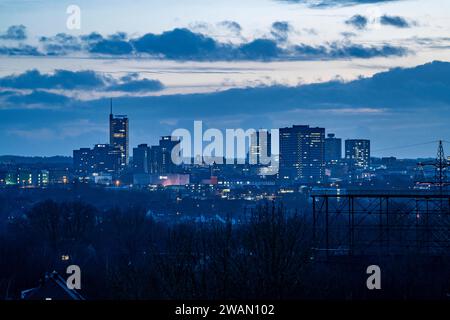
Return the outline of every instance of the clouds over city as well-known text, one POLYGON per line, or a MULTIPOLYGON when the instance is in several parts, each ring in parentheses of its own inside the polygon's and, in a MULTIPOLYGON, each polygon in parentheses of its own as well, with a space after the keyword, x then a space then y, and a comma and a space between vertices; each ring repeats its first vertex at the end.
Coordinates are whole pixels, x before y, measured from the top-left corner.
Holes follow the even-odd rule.
POLYGON ((163 84, 151 79, 138 79, 136 74, 129 74, 118 79, 91 71, 74 72, 65 70, 58 70, 51 74, 42 74, 34 69, 22 74, 0 78, 0 87, 11 90, 0 96, 4 106, 10 104, 16 108, 21 105, 26 109, 26 104, 31 102, 52 105, 69 103, 74 100, 61 94, 56 95, 49 89, 80 90, 84 89, 122 92, 123 98, 116 99, 124 99, 131 105, 137 106, 152 105, 150 112, 168 116, 204 116, 210 114, 243 112, 248 113, 257 112, 262 113, 271 111, 301 107, 308 108, 320 108, 333 106, 333 108, 373 108, 378 107, 400 109, 405 108, 426 107, 432 104, 450 107, 450 63, 438 61, 409 69, 396 68, 367 78, 363 78, 348 82, 337 80, 327 82, 295 86, 285 86, 277 85, 227 90, 222 92, 205 94, 169 95, 159 97, 149 96, 135 96, 128 93, 149 92, 162 89, 163 84), (18 92, 19 89, 28 89, 32 92, 18 92))
MULTIPOLYGON (((76 37, 72 35, 61 33, 51 37, 43 37, 39 39, 41 47, 23 45, 16 47, 0 47, 0 54, 7 55, 40 55, 53 56, 66 55, 72 53, 86 53, 92 56, 128 56, 190 61, 250 61, 254 60, 271 61, 363 58, 369 58, 407 55, 411 51, 404 47, 384 44, 376 45, 367 45, 351 43, 347 40, 339 40, 318 45, 311 45, 304 43, 292 43, 288 41, 289 35, 293 31, 293 27, 287 21, 278 21, 273 23, 268 37, 257 38, 236 44, 228 42, 221 42, 209 36, 183 28, 178 28, 158 34, 148 33, 139 37, 129 38, 127 34, 122 32, 107 36, 103 36, 98 33, 93 33, 76 37)), ((239 25, 226 21, 227 28, 232 28, 236 33, 239 29, 239 25)))
POLYGON ((157 91, 163 89, 163 84, 156 80, 146 79, 139 79, 137 74, 133 73, 123 77, 116 79, 110 76, 89 70, 74 71, 64 70, 57 70, 51 74, 43 74, 36 70, 30 70, 21 74, 7 76, 0 78, 0 87, 12 89, 75 89, 98 90, 136 92, 145 91, 157 91))
POLYGON ((55 70, 55 72, 50 74, 44 74, 36 70, 30 70, 20 74, 14 74, 0 78, 0 99, 3 103, 18 106, 30 105, 48 106, 61 105, 70 102, 70 95, 66 97, 66 93, 73 90, 90 93, 93 92, 108 94, 111 92, 116 92, 124 94, 144 94, 161 90, 165 87, 160 81, 151 79, 139 78, 137 74, 132 73, 117 79, 105 74, 95 72, 91 70, 72 71, 66 70, 55 70))
MULTIPOLYGON (((191 126, 193 120, 201 120, 216 127, 226 126, 228 121, 233 121, 233 127, 275 127, 303 123, 320 125, 329 128, 341 128, 341 134, 363 134, 368 138, 376 138, 376 143, 389 143, 393 136, 414 139, 431 130, 450 134, 446 120, 442 115, 450 113, 450 62, 435 62, 407 69, 397 68, 368 77, 346 82, 337 80, 320 83, 292 86, 277 85, 235 89, 205 94, 183 94, 155 96, 137 96, 124 92, 113 99, 116 111, 128 114, 132 125, 134 144, 148 141, 135 132, 146 132, 147 136, 157 137, 162 134, 169 134, 173 128, 191 126), (404 130, 398 127, 399 123, 408 128, 423 124, 420 128, 404 130), (359 127, 365 128, 361 133, 359 127)), ((51 93, 47 88, 72 88, 78 90, 78 86, 57 82, 65 73, 61 71, 52 75, 37 74, 33 71, 25 75, 19 75, 14 79, 6 76, 0 80, 8 87, 0 96, 0 132, 8 137, 9 142, 19 141, 23 147, 33 149, 33 133, 46 135, 45 128, 63 128, 66 124, 89 119, 96 123, 107 123, 109 101, 108 97, 81 101, 68 95, 51 93), (28 92, 16 92, 17 88, 30 88, 28 92), (36 84, 30 84, 30 78, 37 79, 36 84), (20 124, 12 119, 21 119, 20 124)), ((53 132, 47 139, 52 142, 52 153, 63 153, 76 147, 80 142, 69 135, 55 137, 53 132)), ((103 76, 88 72, 80 74, 70 74, 74 78, 86 78, 91 87, 111 88, 103 76)), ((133 88, 136 75, 130 74, 114 81, 133 88)), ((98 131, 95 135, 83 134, 84 144, 95 143, 103 136, 98 131)))

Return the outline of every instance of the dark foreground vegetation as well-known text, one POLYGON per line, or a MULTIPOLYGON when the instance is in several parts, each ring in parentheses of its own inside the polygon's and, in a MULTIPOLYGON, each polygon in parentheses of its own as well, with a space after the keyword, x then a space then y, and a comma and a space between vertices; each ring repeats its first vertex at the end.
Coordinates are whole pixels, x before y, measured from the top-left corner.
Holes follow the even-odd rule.
POLYGON ((19 215, 12 217, 2 213, 0 240, 0 299, 19 299, 21 290, 36 286, 45 272, 56 270, 65 277, 65 268, 71 264, 79 265, 82 271, 82 294, 88 299, 332 299, 422 298, 427 299, 446 299, 450 289, 450 261, 447 257, 392 256, 384 255, 376 257, 336 257, 327 261, 323 260, 312 249, 310 224, 304 215, 285 209, 280 204, 265 204, 252 211, 245 223, 233 224, 231 219, 215 223, 178 223, 156 222, 144 209, 137 207, 100 210, 93 206, 82 202, 58 202, 49 200, 39 202, 19 215), (382 272, 382 290, 369 291, 366 286, 366 267, 372 264, 380 265, 382 272), (70 260, 63 260, 61 256, 68 256, 70 260))

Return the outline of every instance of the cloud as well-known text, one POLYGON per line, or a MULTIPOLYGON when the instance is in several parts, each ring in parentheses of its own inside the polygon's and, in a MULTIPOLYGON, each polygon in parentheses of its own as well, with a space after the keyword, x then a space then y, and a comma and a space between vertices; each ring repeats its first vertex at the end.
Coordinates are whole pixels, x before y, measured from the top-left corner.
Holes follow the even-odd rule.
POLYGON ((365 108, 361 107, 363 108, 348 108, 324 109, 320 111, 327 113, 342 114, 369 114, 367 115, 374 114, 378 114, 385 113, 385 109, 375 108, 365 108))
POLYGON ((311 7, 316 8, 325 8, 337 6, 350 6, 364 4, 368 4, 385 3, 389 2, 400 1, 401 0, 274 0, 280 2, 291 3, 304 4, 311 7))
POLYGON ((293 29, 289 22, 285 21, 277 21, 272 24, 271 34, 278 42, 283 42, 287 41, 289 34, 292 30, 293 29))
POLYGON ((133 53, 133 48, 128 39, 128 35, 124 32, 120 32, 104 37, 98 33, 94 32, 90 34, 77 37, 64 33, 60 33, 52 37, 41 37, 39 40, 43 47, 43 48, 47 55, 64 55, 75 52, 86 51, 95 54, 114 55, 112 56, 121 55, 125 55, 133 53))
POLYGON ((369 78, 363 78, 348 82, 334 81, 290 87, 279 85, 252 88, 234 89, 215 93, 182 95, 118 99, 122 104, 140 106, 153 105, 152 109, 146 111, 154 116, 189 118, 231 115, 235 116, 241 113, 250 115, 269 113, 298 108, 315 109, 341 109, 348 113, 350 108, 367 111, 386 109, 408 112, 414 108, 425 108, 435 112, 441 107, 450 108, 450 63, 438 61, 408 69, 397 68, 377 74, 369 78))
POLYGON ((392 16, 384 15, 380 18, 380 22, 382 25, 386 25, 395 27, 400 28, 409 28, 411 27, 416 23, 407 21, 405 18, 398 16, 392 16))
POLYGON ((131 80, 124 82, 112 85, 107 88, 107 90, 111 91, 134 92, 136 93, 141 92, 148 92, 159 91, 163 89, 164 87, 160 81, 156 80, 143 79, 141 80, 131 80))
POLYGON ((198 21, 189 24, 189 28, 187 29, 200 33, 207 33, 212 31, 210 30, 214 27, 210 24, 205 22, 198 22, 198 21))
POLYGON ((0 46, 0 55, 11 56, 42 56, 43 54, 36 47, 22 44, 16 47, 0 46))
POLYGON ((86 42, 87 43, 92 44, 90 43, 95 43, 100 41, 103 40, 103 36, 100 34, 96 32, 93 32, 87 35, 81 35, 80 38, 81 40, 86 42))
MULTIPOLYGON (((278 85, 251 88, 235 89, 215 93, 203 94, 196 94, 115 98, 119 102, 137 107, 152 105, 151 112, 156 116, 170 117, 175 116, 186 117, 205 116, 214 114, 221 115, 229 114, 234 116, 238 111, 250 114, 257 112, 261 113, 292 108, 322 108, 331 109, 342 108, 347 109, 353 107, 364 110, 387 108, 408 110, 412 108, 444 105, 450 107, 450 63, 437 61, 412 68, 395 68, 385 72, 379 73, 369 78, 362 78, 348 82, 337 80, 321 83, 302 85, 294 87, 278 85)), ((85 103, 95 105, 95 102, 90 101, 85 103)))
POLYGON ((304 60, 317 59, 341 59, 358 58, 367 59, 377 57, 404 56, 409 53, 407 48, 388 45, 376 46, 366 46, 345 41, 346 42, 336 42, 332 43, 327 46, 321 46, 299 45, 295 46, 295 48, 298 58, 302 57, 304 60))
POLYGON ((219 23, 219 25, 224 27, 226 28, 235 34, 239 35, 241 33, 242 29, 241 25, 238 23, 234 21, 227 20, 219 23))
POLYGON ((55 90, 59 89, 66 90, 84 90, 107 91, 140 92, 152 92, 162 90, 165 86, 157 80, 145 79, 138 79, 138 74, 132 73, 124 76, 118 80, 107 75, 95 72, 91 70, 74 71, 64 70, 56 70, 51 74, 43 74, 36 70, 30 70, 21 74, 15 75, 11 75, 0 78, 0 87, 19 90, 24 89, 32 90, 36 89, 45 90, 55 90))
POLYGON ((450 37, 433 37, 435 38, 429 37, 419 37, 415 36, 406 40, 409 41, 415 44, 417 44, 431 48, 447 49, 450 48, 450 37))
POLYGON ((351 17, 351 18, 345 21, 345 23, 354 27, 360 30, 365 29, 368 23, 368 19, 364 16, 358 14, 351 17))
POLYGON ((212 61, 253 60, 269 61, 278 60, 307 60, 330 59, 339 59, 355 57, 360 58, 371 58, 379 56, 404 56, 410 52, 405 48, 387 45, 375 46, 366 46, 348 43, 333 43, 320 46, 312 46, 304 44, 299 44, 284 48, 279 47, 280 40, 285 40, 288 32, 291 28, 287 22, 278 22, 273 24, 273 31, 277 33, 277 39, 260 38, 237 45, 226 44, 218 42, 212 38, 186 29, 176 29, 165 32, 161 35, 148 34, 136 40, 132 40, 134 46, 138 52, 150 54, 154 56, 176 60, 212 61))
POLYGON ((131 46, 129 42, 120 40, 103 40, 94 44, 89 50, 89 52, 94 53, 112 55, 127 55, 132 53, 133 51, 133 47, 131 46))
POLYGON ((97 34, 92 34, 88 40, 92 42, 89 45, 89 52, 98 54, 117 55, 130 55, 133 51, 133 46, 128 42, 127 38, 127 34, 123 32, 118 32, 105 39, 103 37, 99 38, 97 34), (96 38, 98 40, 92 40, 96 38))
POLYGON ((23 106, 28 107, 32 106, 37 105, 45 107, 48 107, 56 105, 64 105, 69 103, 72 100, 64 95, 52 93, 40 90, 34 90, 28 94, 19 94, 6 97, 6 102, 13 106, 13 107, 17 106, 23 106))
POLYGON ((108 38, 109 40, 118 41, 123 41, 127 40, 128 36, 127 33, 118 31, 114 34, 110 35, 108 38))
POLYGON ((0 78, 0 87, 20 89, 69 89, 96 88, 104 86, 106 81, 105 77, 96 73, 93 71, 79 71, 57 70, 52 74, 42 74, 37 70, 30 70, 18 75, 12 75, 0 78))
POLYGON ((217 54, 220 53, 220 49, 225 50, 227 46, 220 44, 213 39, 207 36, 198 33, 194 33, 187 29, 177 28, 171 31, 167 31, 159 35, 149 33, 139 38, 131 41, 137 52, 146 53, 154 55, 161 55, 167 58, 178 60, 182 59, 191 60, 203 60, 218 59, 217 54))
POLYGON ((42 44, 47 55, 64 55, 73 52, 79 51, 83 48, 79 39, 80 38, 64 33, 59 33, 52 37, 41 37, 38 41, 42 44))
POLYGON ((17 137, 29 140, 39 141, 46 140, 51 140, 55 138, 55 132, 52 130, 48 128, 39 128, 37 129, 11 129, 7 131, 7 134, 10 135, 17 136, 17 137))
POLYGON ((5 33, 0 34, 0 39, 9 40, 24 40, 27 38, 26 27, 23 25, 12 25, 7 29, 5 33))
POLYGON ((240 59, 249 60, 272 60, 278 58, 282 54, 282 50, 280 49, 275 41, 268 39, 257 39, 245 44, 244 44, 239 47, 239 54, 242 58, 240 59))
POLYGON ((131 81, 136 80, 139 78, 139 73, 135 72, 130 72, 132 73, 128 73, 120 78, 121 81, 123 82, 127 82, 131 81))
POLYGON ((129 56, 138 58, 169 59, 179 61, 277 61, 333 59, 345 59, 354 57, 365 58, 396 56, 403 56, 411 52, 405 48, 387 45, 369 46, 353 44, 348 41, 344 43, 335 42, 312 46, 304 43, 287 43, 288 35, 293 30, 290 24, 284 21, 278 21, 272 24, 271 37, 248 40, 241 39, 240 43, 221 42, 211 37, 201 33, 197 33, 185 28, 178 28, 158 34, 148 33, 140 37, 129 39, 126 33, 121 32, 105 37, 97 33, 93 33, 76 37, 63 33, 58 34, 52 37, 41 37, 40 42, 43 47, 42 53, 35 47, 24 45, 16 47, 0 47, 0 55, 65 55, 72 52, 80 52, 95 56, 99 55, 112 56, 129 56))
POLYGON ((52 128, 44 128, 28 129, 24 128, 7 130, 7 134, 19 137, 24 139, 37 141, 46 140, 52 140, 56 139, 63 140, 67 138, 76 138, 88 134, 105 134, 109 131, 104 123, 95 123, 87 119, 78 119, 73 121, 66 121, 52 128))

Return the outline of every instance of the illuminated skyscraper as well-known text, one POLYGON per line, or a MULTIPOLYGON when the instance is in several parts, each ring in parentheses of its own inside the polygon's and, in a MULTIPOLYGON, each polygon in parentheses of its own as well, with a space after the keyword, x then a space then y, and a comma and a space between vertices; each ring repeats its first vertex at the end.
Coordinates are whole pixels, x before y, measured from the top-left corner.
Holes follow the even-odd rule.
POLYGON ((350 139, 345 141, 345 157, 347 161, 351 168, 356 169, 368 169, 370 166, 370 140, 356 139, 350 139))
POLYGON ((280 128, 280 170, 279 177, 284 180, 308 182, 323 182, 325 171, 324 150, 325 128, 312 128, 306 125, 294 125, 292 128, 280 128))
POLYGON ((117 173, 119 171, 120 163, 120 154, 118 153, 116 148, 108 144, 96 144, 93 149, 87 148, 83 148, 73 151, 74 172, 76 176, 85 177, 94 174, 106 173, 113 174, 117 173))
POLYGON ((336 138, 334 134, 328 134, 327 138, 325 138, 325 161, 327 165, 331 165, 336 164, 341 160, 342 156, 342 141, 340 138, 336 138))
POLYGON ((116 148, 120 156, 120 170, 124 169, 128 165, 129 157, 129 121, 127 115, 113 115, 112 106, 112 99, 111 101, 111 107, 109 123, 110 125, 110 145, 116 148))

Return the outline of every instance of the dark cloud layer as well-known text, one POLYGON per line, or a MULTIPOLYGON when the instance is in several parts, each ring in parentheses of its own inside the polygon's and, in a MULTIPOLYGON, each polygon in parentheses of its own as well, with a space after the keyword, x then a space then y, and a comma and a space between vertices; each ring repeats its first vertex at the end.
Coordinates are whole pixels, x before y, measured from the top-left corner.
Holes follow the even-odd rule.
MULTIPOLYGON (((215 93, 200 94, 175 95, 155 97, 129 97, 121 99, 132 105, 141 106, 153 105, 148 111, 156 116, 170 116, 189 117, 194 116, 235 114, 241 112, 250 114, 254 112, 266 112, 300 107, 313 108, 331 105, 346 107, 383 107, 397 109, 425 107, 450 106, 450 63, 437 61, 409 69, 397 68, 377 74, 372 77, 358 79, 350 82, 332 81, 324 83, 302 85, 295 87, 276 86, 236 89, 215 93)), ((146 85, 155 86, 151 79, 139 82, 131 75, 128 83, 116 87, 124 89, 120 91, 135 91, 146 85)), ((26 87, 24 78, 31 79, 27 76, 9 86, 10 88, 26 87)), ((49 82, 45 82, 40 85, 28 86, 28 88, 50 88, 49 82)), ((108 85, 111 90, 115 89, 113 85, 108 85)))
POLYGON ((21 44, 21 45, 15 47, 7 46, 0 46, 0 55, 13 56, 40 56, 45 55, 42 53, 35 47, 28 45, 21 44))
POLYGON ((213 39, 204 35, 198 33, 194 33, 187 29, 180 29, 178 28, 171 31, 167 31, 159 35, 149 33, 139 38, 131 41, 133 44, 137 52, 146 53, 153 55, 161 55, 167 58, 178 60, 178 59, 197 60, 219 58, 220 51, 226 52, 229 46, 220 44, 213 39))
POLYGON ((88 52, 95 53, 113 55, 128 55, 133 52, 133 48, 129 42, 121 40, 108 39, 104 39, 92 45, 88 52))
POLYGON ((93 71, 78 71, 74 72, 66 70, 57 70, 52 74, 42 74, 37 70, 31 70, 18 75, 12 75, 0 78, 0 87, 19 89, 69 89, 92 88, 100 87, 105 85, 105 81, 104 77, 97 74, 93 71))
POLYGON ((157 80, 144 79, 140 80, 132 80, 112 85, 107 88, 107 90, 112 91, 133 92, 137 93, 138 92, 146 92, 159 91, 164 88, 163 84, 157 80))
POLYGON ((162 90, 164 87, 162 83, 157 80, 145 79, 138 79, 137 75, 133 74, 123 77, 119 81, 113 78, 104 74, 97 73, 91 70, 78 71, 58 70, 51 74, 43 74, 36 70, 30 70, 21 74, 6 76, 0 79, 0 87, 19 90, 22 89, 35 89, 44 90, 42 89, 87 90, 122 91, 123 92, 150 92, 162 90))
POLYGON ((175 29, 159 35, 147 34, 136 40, 131 40, 138 53, 144 53, 176 60, 197 60, 201 61, 234 60, 305 60, 354 58, 370 58, 378 56, 402 56, 408 54, 408 49, 401 47, 384 45, 380 46, 366 46, 348 43, 341 43, 337 42, 316 47, 300 44, 285 48, 279 47, 280 38, 285 37, 290 28, 289 24, 285 22, 279 22, 273 25, 273 31, 277 31, 277 39, 260 38, 238 45, 224 44, 204 35, 193 32, 187 29, 175 29))
MULTIPOLYGON (((178 28, 158 34, 148 33, 140 37, 129 39, 126 33, 121 32, 105 37, 98 33, 93 33, 77 37, 64 33, 60 33, 52 37, 40 37, 41 51, 36 47, 25 45, 20 45, 16 47, 0 47, 0 55, 29 55, 33 56, 46 55, 55 56, 73 53, 86 53, 97 56, 119 56, 146 57, 184 61, 252 61, 257 60, 266 61, 303 60, 365 58, 393 56, 404 56, 410 52, 404 47, 383 45, 375 46, 368 46, 353 44, 348 41, 328 43, 320 46, 312 46, 302 43, 292 44, 287 42, 288 36, 292 29, 291 25, 284 21, 279 21, 272 24, 270 38, 259 38, 238 44, 224 43, 206 35, 183 28, 178 28)), ((237 31, 240 26, 231 22, 226 23, 237 31)))
POLYGON ((387 44, 380 46, 365 46, 348 42, 337 42, 329 44, 328 46, 316 46, 300 45, 295 47, 298 55, 303 57, 307 61, 312 55, 318 59, 342 59, 359 58, 366 59, 378 57, 400 56, 404 56, 409 53, 406 48, 388 45, 387 44))
POLYGON ((39 105, 45 108, 50 108, 55 105, 62 105, 67 104, 72 100, 64 95, 52 93, 40 90, 33 90, 31 93, 18 95, 11 95, 7 97, 5 102, 9 104, 13 107, 20 106, 32 107, 34 105, 39 105))
POLYGON ((444 62, 434 62, 428 64, 408 69, 397 68, 377 74, 372 77, 360 79, 349 82, 333 81, 324 83, 305 85, 294 87, 276 86, 241 89, 234 89, 218 93, 136 98, 123 98, 129 103, 135 105, 153 105, 152 109, 146 111, 161 118, 162 116, 195 117, 235 115, 239 113, 250 114, 277 112, 285 111, 294 108, 305 108, 309 109, 334 107, 339 108, 360 108, 375 107, 390 108, 398 111, 407 112, 413 108, 431 108, 429 112, 438 112, 439 107, 450 108, 450 63, 444 62))

